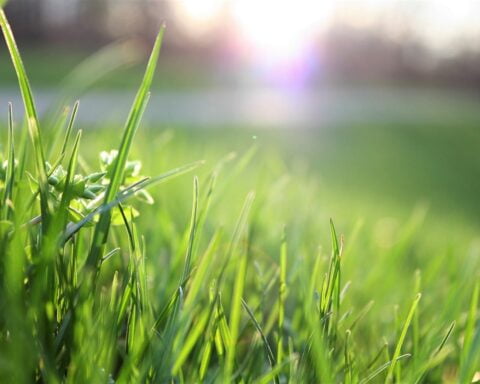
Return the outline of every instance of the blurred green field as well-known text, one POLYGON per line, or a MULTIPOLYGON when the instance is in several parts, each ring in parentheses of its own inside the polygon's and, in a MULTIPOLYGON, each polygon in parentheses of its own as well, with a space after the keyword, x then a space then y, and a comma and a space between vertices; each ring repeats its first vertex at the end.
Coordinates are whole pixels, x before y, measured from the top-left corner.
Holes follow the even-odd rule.
MULTIPOLYGON (((219 184, 211 217, 211 229, 224 224, 232 233, 235 222, 231 212, 239 212, 246 194, 252 190, 257 194, 254 217, 259 233, 256 246, 268 258, 276 254, 283 226, 292 231, 293 250, 308 245, 310 255, 319 246, 329 243, 328 219, 333 218, 353 255, 347 259, 355 279, 373 278, 364 269, 373 268, 379 273, 373 285, 381 285, 382 289, 375 294, 377 300, 389 302, 410 285, 416 268, 429 270, 432 263, 438 266, 428 274, 434 282, 442 272, 448 275, 457 267, 441 265, 443 258, 466 258, 476 265, 480 248, 477 196, 480 192, 480 179, 470 176, 480 174, 480 163, 474 154, 480 140, 476 122, 461 124, 456 130, 446 126, 397 126, 393 123, 381 125, 337 127, 318 132, 294 132, 282 130, 256 130, 245 128, 211 130, 204 128, 169 128, 147 127, 138 133, 131 157, 142 159, 145 174, 157 175, 171 167, 198 160, 206 160, 205 165, 198 169, 201 190, 206 188, 208 176, 219 162, 234 151, 236 158, 227 163, 219 176, 219 184), (368 243, 367 248, 375 250, 373 255, 357 244, 368 243), (404 276, 404 288, 399 287, 400 276, 404 276)), ((151 190, 157 201, 153 207, 140 208, 139 227, 144 231, 148 250, 167 255, 171 237, 181 238, 189 219, 192 178, 187 176, 151 190), (159 211, 168 216, 165 229, 156 219, 159 211)), ((84 142, 88 149, 88 163, 95 163, 95 152, 111 148, 100 145, 116 135, 113 130, 86 129, 84 142)), ((365 295, 372 289, 357 281, 358 294, 365 295)))
MULTIPOLYGON (((478 235, 480 208, 477 201, 480 191, 480 180, 474 176, 480 173, 480 160, 476 154, 480 139, 477 121, 461 118, 457 127, 446 125, 400 125, 393 122, 375 123, 365 126, 356 125, 328 127, 317 130, 288 130, 240 128, 210 129, 204 127, 196 128, 171 128, 147 127, 137 138, 139 151, 137 157, 150 153, 155 154, 144 159, 150 174, 156 174, 157 164, 181 163, 201 159, 207 159, 206 170, 228 153, 235 152, 239 155, 250 150, 254 151, 250 165, 245 169, 241 179, 235 181, 235 188, 244 191, 251 189, 268 189, 267 179, 272 183, 284 177, 289 179, 287 185, 294 189, 304 184, 318 203, 318 214, 346 222, 361 220, 371 223, 383 218, 391 218, 399 223, 403 222, 417 209, 425 210, 427 223, 425 227, 450 233, 448 237, 438 236, 438 241, 457 240, 456 235, 466 239, 478 235), (153 143, 164 140, 167 136, 168 142, 159 153, 153 143)), ((110 134, 108 128, 105 132, 86 129, 86 139, 110 134)), ((285 198, 289 199, 288 188, 284 192, 285 198)), ((296 205, 290 199, 287 205, 296 205)), ((296 196, 300 204, 303 198, 296 196)))
MULTIPOLYGON (((61 86, 61 81, 68 76, 83 62, 87 61, 103 50, 81 49, 76 49, 70 46, 32 46, 20 44, 20 48, 23 52, 22 57, 28 68, 28 74, 34 86, 40 88, 48 88, 61 86)), ((211 63, 206 63, 194 55, 188 57, 171 55, 167 55, 162 61, 152 85, 153 88, 179 90, 209 87, 222 80, 221 74, 222 68, 211 68, 211 63)), ((136 41, 128 41, 119 44, 113 43, 103 49, 111 55, 109 65, 120 65, 116 70, 108 73, 94 84, 95 89, 112 89, 121 90, 126 88, 131 89, 136 87, 144 69, 144 61, 148 54, 148 48, 136 41)), ((3 48, 3 41, 0 53, 0 76, 3 86, 15 87, 17 83, 15 72, 11 66, 7 64, 9 59, 7 50, 3 48)))

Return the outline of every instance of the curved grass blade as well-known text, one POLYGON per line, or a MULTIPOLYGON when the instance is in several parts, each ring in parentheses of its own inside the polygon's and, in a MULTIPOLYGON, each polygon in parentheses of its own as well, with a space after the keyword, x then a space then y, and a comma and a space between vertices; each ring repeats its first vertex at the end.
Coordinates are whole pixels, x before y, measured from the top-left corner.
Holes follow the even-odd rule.
POLYGON ((17 46, 14 37, 3 8, 0 8, 0 24, 12 61, 17 77, 24 105, 30 134, 35 154, 35 162, 37 170, 37 175, 40 193, 40 202, 43 225, 48 226, 48 217, 49 213, 48 200, 48 189, 47 173, 45 163, 45 157, 41 137, 37 113, 33 96, 27 75, 17 46))
POLYGON ((352 383, 353 381, 353 376, 352 359, 350 350, 350 346, 351 342, 350 343, 351 335, 351 330, 347 330, 345 336, 344 354, 345 374, 345 383, 352 383))
POLYGON ((374 302, 375 301, 371 300, 361 309, 356 317, 352 322, 349 328, 352 331, 367 314, 370 311, 374 304, 374 302))
MULTIPOLYGON (((158 34, 141 84, 129 114, 114 166, 110 175, 110 182, 104 198, 104 206, 114 200, 117 194, 124 176, 124 169, 134 136, 139 125, 144 111, 148 102, 149 95, 149 91, 153 78, 159 54, 164 32, 164 26, 162 26, 158 34)), ((98 222, 95 227, 91 248, 87 260, 86 265, 91 268, 97 268, 100 260, 102 248, 106 242, 110 225, 111 217, 111 212, 108 210, 102 213, 98 222)))
POLYGON ((408 358, 412 355, 409 354, 405 354, 399 356, 394 360, 389 361, 378 368, 374 371, 368 376, 364 379, 360 381, 360 384, 365 384, 371 381, 372 380, 389 367, 391 367, 394 362, 407 358, 408 358))
POLYGON ((474 287, 470 304, 469 313, 468 312, 467 323, 465 329, 464 342, 462 354, 461 358, 462 362, 465 359, 469 349, 472 342, 474 332, 476 317, 477 319, 477 306, 479 301, 480 293, 480 283, 478 280, 474 287))
POLYGON ((218 279, 217 286, 217 290, 219 290, 221 282, 223 281, 224 274, 231 259, 232 254, 236 247, 237 247, 240 240, 240 237, 244 231, 247 224, 249 213, 255 197, 255 193, 252 191, 247 194, 247 195, 239 217, 237 221, 233 236, 228 249, 226 257, 219 274, 218 279))
MULTIPOLYGON (((201 283, 209 280, 206 279, 207 271, 211 266, 212 259, 219 244, 220 236, 220 231, 217 230, 211 240, 197 268, 189 286, 188 293, 186 296, 182 313, 183 319, 183 324, 190 324, 193 311, 196 303, 196 299, 201 290, 201 283), (189 318, 186 322, 184 318, 189 318)), ((208 326, 214 313, 216 302, 212 297, 209 306, 199 316, 200 320, 189 330, 186 339, 184 334, 180 336, 181 347, 172 369, 173 375, 177 374, 182 365, 194 347, 201 334, 200 330, 208 332, 208 326)), ((189 326, 184 326, 186 329, 190 329, 189 326)))
POLYGON ((38 120, 34 101, 29 82, 15 39, 7 18, 3 9, 0 9, 0 25, 12 60, 19 84, 20 89, 24 103, 26 113, 28 118, 38 120))
POLYGON ((61 222, 63 228, 63 224, 68 218, 67 209, 69 205, 72 198, 72 192, 70 187, 73 181, 75 170, 77 163, 79 146, 82 133, 80 129, 77 133, 74 143, 67 171, 66 179, 59 210, 59 215, 63 215, 61 222))
POLYGON ((184 364, 195 345, 197 341, 205 330, 210 316, 210 312, 207 307, 207 309, 203 311, 199 317, 198 321, 192 327, 189 331, 188 336, 184 342, 181 350, 178 356, 173 365, 172 372, 173 375, 177 375, 183 364, 184 364))
MULTIPOLYGON (((230 380, 234 371, 235 359, 240 327, 242 298, 244 290, 248 258, 248 254, 245 243, 240 251, 239 254, 239 258, 237 266, 237 273, 234 282, 231 301, 230 316, 229 326, 230 332, 230 342, 226 345, 228 345, 226 356, 225 375, 224 380, 230 380)), ((247 203, 253 200, 253 195, 249 194, 247 197, 247 203)))
POLYGON ((15 156, 14 145, 13 122, 13 110, 12 105, 10 102, 8 105, 8 143, 7 166, 5 182, 4 194, 2 200, 2 204, 3 210, 1 214, 4 220, 8 220, 10 210, 10 206, 9 202, 11 201, 13 193, 13 188, 15 176, 15 156))
POLYGON ((79 221, 68 226, 62 238, 62 244, 64 244, 87 223, 92 221, 95 216, 101 214, 110 210, 118 204, 124 201, 142 189, 159 183, 165 182, 174 177, 179 176, 196 168, 204 163, 203 161, 199 161, 177 168, 173 169, 163 174, 153 178, 146 178, 136 183, 121 191, 114 200, 107 204, 103 204, 79 221))
POLYGON ((220 241, 222 237, 222 233, 218 228, 213 235, 207 247, 199 261, 192 279, 191 279, 187 295, 185 301, 185 311, 192 309, 197 298, 201 292, 201 288, 202 284, 209 280, 205 279, 208 275, 208 269, 212 267, 212 263, 214 259, 215 253, 219 247, 220 241))
POLYGON ((370 369, 380 358, 385 351, 388 350, 388 344, 386 341, 381 348, 379 350, 372 360, 368 363, 366 367, 366 371, 370 369))
POLYGON ((475 332, 475 326, 477 315, 477 310, 480 294, 480 282, 477 280, 473 291, 465 332, 463 349, 461 358, 459 382, 471 382, 471 378, 474 376, 475 366, 479 359, 480 353, 480 325, 478 325, 475 332))
POLYGON ((439 355, 446 343, 450 337, 457 322, 453 321, 450 325, 445 335, 441 341, 439 345, 431 355, 424 367, 420 371, 419 376, 415 383, 416 384, 421 383, 429 371, 431 369, 437 364, 435 360, 439 355))
MULTIPOLYGON (((259 333, 262 339, 266 351, 270 366, 273 371, 277 363, 274 354, 266 336, 263 331, 260 325, 256 319, 252 311, 247 304, 243 298, 241 300, 244 308, 247 312, 255 327, 259 333)), ((279 379, 278 374, 276 374, 273 379, 274 383, 277 384, 280 382, 279 379)))
POLYGON ((434 356, 439 354, 443 348, 450 337, 456 324, 456 323, 454 320, 450 325, 445 335, 440 344, 437 348, 434 353, 434 356))
POLYGON ((413 302, 408 314, 407 318, 404 324, 398 341, 388 370, 386 378, 385 383, 388 383, 392 381, 396 363, 399 358, 404 341, 409 327, 419 302, 421 298, 421 293, 418 293, 414 301, 413 302))
POLYGON ((460 369, 460 375, 459 382, 464 383, 468 383, 473 382, 473 378, 475 374, 476 367, 478 367, 478 363, 480 359, 480 326, 476 330, 473 340, 465 360, 460 369))
POLYGON ((199 192, 198 179, 196 175, 194 178, 193 196, 192 213, 190 226, 189 241, 186 256, 184 269, 181 280, 182 284, 186 281, 191 269, 191 262, 194 243, 196 231, 197 221, 198 199, 199 192))
MULTIPOLYGON (((257 379, 252 383, 257 384, 267 384, 273 381, 278 374, 282 372, 282 371, 287 365, 292 363, 295 360, 291 358, 287 358, 287 359, 280 364, 280 363, 273 369, 261 377, 257 379)), ((294 382, 293 379, 292 382, 294 382)))
POLYGON ((277 355, 277 360, 278 364, 282 364, 283 355, 284 333, 285 309, 285 305, 287 293, 287 243, 286 238, 285 227, 283 230, 282 241, 280 251, 280 275, 279 280, 278 303, 278 332, 277 355))
POLYGON ((75 121, 79 106, 79 101, 77 100, 74 105, 71 114, 63 142, 62 147, 60 154, 60 157, 63 157, 65 153, 69 138, 75 121))
MULTIPOLYGON (((125 228, 126 229, 130 245, 132 251, 135 251, 135 243, 133 233, 127 217, 121 203, 117 205, 121 215, 125 228)), ((102 257, 103 261, 104 257, 102 257)))

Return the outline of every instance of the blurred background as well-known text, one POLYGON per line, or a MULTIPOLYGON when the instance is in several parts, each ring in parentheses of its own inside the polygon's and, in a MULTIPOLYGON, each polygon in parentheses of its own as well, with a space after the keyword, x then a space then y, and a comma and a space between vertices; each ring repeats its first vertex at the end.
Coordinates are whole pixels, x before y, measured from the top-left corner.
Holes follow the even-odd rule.
MULTIPOLYGON (((165 21, 167 29, 151 100, 145 119, 148 135, 155 136, 167 130, 173 131, 186 148, 185 155, 207 157, 212 153, 225 153, 255 144, 261 153, 275 150, 285 170, 307 175, 319 185, 327 215, 380 221, 382 228, 425 208, 433 225, 452 233, 460 232, 476 235, 480 226, 480 22, 480 2, 467 0, 449 1, 403 1, 375 0, 341 1, 299 0, 293 1, 251 0, 13 0, 5 8, 18 40, 40 109, 45 115, 61 93, 62 101, 76 96, 82 100, 78 121, 85 126, 121 127, 140 79, 151 44, 160 25, 165 21)), ((21 108, 15 78, 3 42, 0 47, 1 117, 6 118, 6 101, 13 100, 19 117, 21 108)))
MULTIPOLYGON (((477 89, 480 85, 480 53, 479 49, 480 27, 478 20, 480 5, 477 1, 461 0, 454 3, 446 1, 403 1, 381 0, 346 1, 320 1, 306 0, 278 2, 271 0, 74 0, 66 2, 61 0, 16 0, 9 3, 6 8, 17 36, 31 50, 43 50, 38 60, 48 58, 50 51, 61 51, 77 59, 113 41, 132 39, 139 50, 139 43, 148 46, 162 22, 168 26, 164 47, 164 61, 176 67, 177 77, 184 80, 170 85, 175 88, 282 86, 294 89, 315 88, 327 85, 387 85, 444 86, 477 89), (179 75, 178 71, 192 72, 188 78, 179 75)), ((69 60, 51 72, 68 70, 69 60)), ((43 68, 44 74, 38 81, 49 81, 47 68, 43 68)))

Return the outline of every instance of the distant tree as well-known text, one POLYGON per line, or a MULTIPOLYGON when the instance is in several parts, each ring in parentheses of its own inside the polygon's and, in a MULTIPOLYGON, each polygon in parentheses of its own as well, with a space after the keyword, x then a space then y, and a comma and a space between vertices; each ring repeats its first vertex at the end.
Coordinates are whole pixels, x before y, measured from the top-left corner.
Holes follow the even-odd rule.
POLYGON ((47 26, 45 22, 45 15, 44 11, 45 7, 45 0, 15 0, 7 3, 5 9, 8 14, 9 19, 15 30, 15 34, 18 39, 41 40, 45 34, 47 26))
POLYGON ((77 2, 77 22, 78 32, 86 39, 90 39, 102 37, 105 37, 106 33, 105 28, 105 20, 109 6, 105 0, 83 0, 77 2))

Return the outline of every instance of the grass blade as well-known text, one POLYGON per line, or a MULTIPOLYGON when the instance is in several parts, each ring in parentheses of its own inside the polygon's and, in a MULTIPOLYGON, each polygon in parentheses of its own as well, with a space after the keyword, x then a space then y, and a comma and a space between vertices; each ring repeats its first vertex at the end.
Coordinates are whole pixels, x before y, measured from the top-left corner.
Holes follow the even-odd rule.
POLYGON ((437 348, 434 353, 434 356, 439 354, 443 348, 450 337, 455 327, 456 323, 454 320, 450 325, 444 337, 441 342, 437 348))
POLYGON ((26 113, 28 119, 33 119, 38 123, 38 119, 35 105, 29 82, 15 39, 7 18, 3 9, 0 9, 0 25, 14 66, 23 100, 26 113))
POLYGON ((69 138, 75 121, 79 106, 79 101, 76 101, 73 107, 65 135, 62 146, 60 154, 60 157, 63 157, 65 153, 69 138))
POLYGON ((421 294, 419 293, 414 300, 410 309, 408 315, 404 324, 399 338, 388 370, 385 382, 388 383, 392 381, 395 368, 397 362, 400 356, 401 351, 407 332, 419 302, 421 298, 421 294))
POLYGON ((237 222, 232 239, 227 252, 227 256, 224 262, 220 271, 218 279, 217 288, 219 288, 224 276, 224 274, 231 259, 232 254, 237 246, 243 233, 245 229, 252 204, 255 197, 255 194, 252 190, 247 196, 241 211, 240 216, 237 222))
MULTIPOLYGON (((163 25, 157 36, 143 79, 128 117, 125 127, 124 132, 112 172, 110 176, 110 183, 107 189, 104 199, 104 204, 108 204, 115 199, 123 179, 124 169, 133 139, 140 122, 149 97, 149 91, 153 78, 163 38, 164 27, 163 25)), ((110 210, 102 213, 95 229, 91 248, 87 259, 86 266, 92 268, 97 268, 100 260, 102 248, 106 242, 110 225, 111 215, 110 210)))
POLYGON ((454 320, 450 325, 445 335, 438 346, 424 365, 419 371, 418 377, 415 382, 415 384, 421 383, 424 378, 433 367, 441 362, 442 360, 439 361, 438 358, 440 354, 446 343, 450 337, 455 327, 456 322, 454 320))
POLYGON ((186 281, 191 269, 191 262, 194 243, 196 231, 197 221, 198 200, 199 190, 198 183, 198 179, 195 175, 194 180, 193 195, 192 212, 190 225, 190 229, 188 246, 186 256, 184 269, 181 280, 181 285, 186 281))
POLYGON ((58 214, 62 216, 61 220, 58 220, 59 224, 63 227, 66 222, 68 218, 68 208, 72 197, 71 184, 72 184, 75 172, 75 168, 77 164, 79 146, 82 133, 81 129, 77 134, 74 143, 67 171, 64 190, 63 192, 58 214))
POLYGON ((7 167, 5 181, 5 185, 4 192, 2 200, 2 205, 3 209, 1 214, 4 220, 8 220, 9 216, 10 208, 10 203, 12 199, 13 195, 13 190, 15 175, 15 157, 14 144, 13 121, 13 110, 12 105, 10 102, 8 105, 8 142, 7 167))
POLYGON ((203 311, 198 320, 196 324, 195 323, 189 331, 188 336, 184 342, 181 350, 176 360, 173 365, 172 372, 173 376, 177 374, 182 366, 184 364, 198 339, 200 338, 206 327, 209 318, 210 312, 208 309, 203 311))
POLYGON ((477 316, 477 306, 479 301, 480 291, 480 283, 478 280, 474 287, 470 304, 469 312, 465 329, 464 341, 462 357, 463 361, 470 348, 472 341, 475 327, 475 323, 477 316))
POLYGON ((405 354, 399 356, 394 360, 389 361, 378 368, 369 375, 364 379, 360 381, 360 384, 365 384, 371 381, 372 380, 389 367, 391 367, 393 363, 409 357, 412 355, 408 354, 405 354))
MULTIPOLYGON (((274 369, 277 363, 274 354, 266 336, 263 331, 260 325, 256 319, 252 311, 242 297, 242 304, 256 328, 260 335, 264 344, 268 359, 272 370, 274 369)), ((277 373, 273 378, 274 383, 279 384, 279 379, 277 373)))
POLYGON ((279 309, 278 318, 278 332, 277 355, 277 360, 278 364, 282 364, 283 354, 283 348, 284 340, 283 336, 284 332, 285 308, 285 304, 287 293, 287 249, 286 235, 284 228, 282 242, 280 252, 280 274, 279 281, 278 304, 279 309))
POLYGON ((203 161, 199 161, 176 168, 156 177, 148 179, 148 178, 142 180, 130 186, 119 193, 114 200, 107 204, 103 204, 78 222, 72 223, 67 228, 64 234, 62 242, 65 243, 86 224, 92 221, 94 217, 110 210, 118 204, 124 201, 135 194, 137 192, 144 188, 167 181, 174 177, 179 176, 196 168, 204 163, 203 161))
POLYGON ((241 302, 244 289, 245 280, 247 265, 247 253, 245 252, 240 258, 237 268, 237 273, 234 285, 231 307, 229 327, 230 331, 230 342, 227 349, 225 379, 228 380, 232 377, 234 366, 238 339, 240 326, 241 312, 241 302))
POLYGON ((475 326, 477 315, 477 311, 480 293, 480 282, 477 281, 474 288, 470 305, 465 332, 463 349, 461 357, 460 372, 459 380, 463 383, 469 383, 474 375, 475 365, 478 362, 480 354, 480 325, 475 326))
POLYGON ((43 225, 47 227, 49 210, 48 201, 48 190, 47 173, 45 163, 45 157, 42 142, 37 113, 33 96, 29 82, 15 39, 5 14, 3 8, 0 8, 0 24, 12 61, 17 77, 24 105, 30 134, 35 154, 35 160, 37 171, 37 175, 40 192, 40 201, 43 225))

